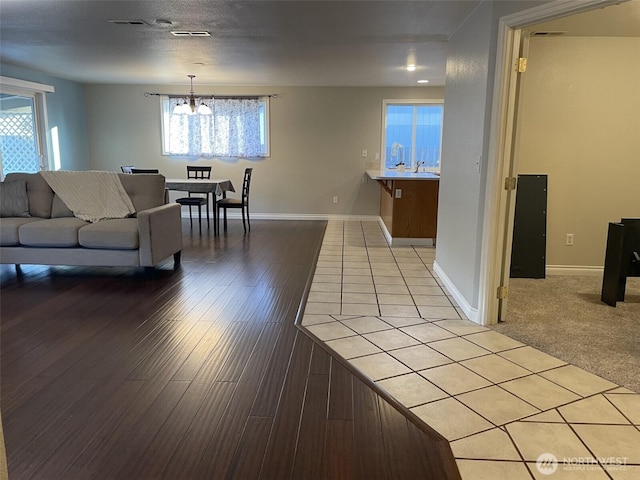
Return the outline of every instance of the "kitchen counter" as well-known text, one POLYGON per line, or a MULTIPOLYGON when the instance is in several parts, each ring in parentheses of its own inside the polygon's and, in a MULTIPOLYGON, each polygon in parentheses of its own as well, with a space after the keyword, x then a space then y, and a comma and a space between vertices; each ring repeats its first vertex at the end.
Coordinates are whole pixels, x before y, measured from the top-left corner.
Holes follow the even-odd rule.
POLYGON ((437 222, 439 183, 440 176, 431 172, 422 172, 414 173, 410 171, 399 172, 395 170, 372 170, 366 170, 367 175, 372 179, 377 181, 381 187, 380 204, 380 214, 387 239, 391 245, 435 245, 437 222))
POLYGON ((409 170, 405 170, 404 172, 399 172, 394 169, 381 170, 367 169, 366 172, 369 177, 374 180, 439 180, 439 174, 431 172, 421 172, 415 173, 409 170))

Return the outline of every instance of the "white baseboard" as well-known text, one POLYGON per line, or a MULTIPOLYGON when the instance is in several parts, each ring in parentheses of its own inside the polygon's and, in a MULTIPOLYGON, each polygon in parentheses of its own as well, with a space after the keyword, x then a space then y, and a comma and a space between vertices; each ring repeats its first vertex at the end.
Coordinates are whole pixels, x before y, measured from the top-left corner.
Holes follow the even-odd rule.
MULTIPOLYGON (((249 214, 251 219, 260 220, 328 220, 351 221, 377 221, 379 217, 376 215, 348 215, 326 214, 316 214, 266 213, 252 213, 249 214)), ((239 212, 229 212, 227 218, 230 219, 241 219, 242 217, 239 212)), ((181 213, 182 218, 189 218, 189 211, 185 209, 181 213)), ((214 219, 215 215, 214 212, 210 212, 210 217, 214 219)), ((197 217, 197 212, 195 212, 193 217, 197 217)), ((202 216, 206 215, 204 211, 202 216)))
POLYGON ((602 276, 604 271, 604 266, 582 266, 560 265, 547 265, 545 271, 548 276, 560 275, 573 276, 602 276))
MULTIPOLYGON (((275 213, 251 213, 251 219, 272 220, 327 220, 350 221, 376 221, 378 217, 377 215, 359 215, 337 214, 301 214, 281 213, 283 214, 275 213)), ((232 218, 242 218, 238 213, 236 217, 229 217, 232 218)))
POLYGON ((463 311, 468 319, 476 323, 482 324, 479 319, 477 307, 472 307, 460 292, 442 269, 437 262, 434 261, 433 267, 435 272, 438 276, 451 296, 452 296, 463 311))
POLYGON ((389 245, 392 246, 434 246, 434 238, 408 238, 392 237, 385 224, 381 217, 378 217, 378 222, 389 245))

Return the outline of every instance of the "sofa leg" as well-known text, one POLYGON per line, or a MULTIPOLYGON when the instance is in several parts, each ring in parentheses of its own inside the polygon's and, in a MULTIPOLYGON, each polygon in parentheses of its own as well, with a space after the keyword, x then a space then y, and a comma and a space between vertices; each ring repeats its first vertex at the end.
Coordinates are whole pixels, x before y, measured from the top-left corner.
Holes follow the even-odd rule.
POLYGON ((181 251, 177 251, 179 252, 174 253, 174 266, 179 266, 181 262, 181 251))

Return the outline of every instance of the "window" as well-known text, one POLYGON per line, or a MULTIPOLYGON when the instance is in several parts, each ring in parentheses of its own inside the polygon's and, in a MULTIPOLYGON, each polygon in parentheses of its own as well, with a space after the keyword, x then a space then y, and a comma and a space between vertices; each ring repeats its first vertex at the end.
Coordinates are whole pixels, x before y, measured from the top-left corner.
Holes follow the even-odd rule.
POLYGON ((48 167, 47 163, 46 120, 44 113, 45 109, 45 91, 53 92, 53 87, 1 76, 0 81, 0 171, 3 177, 10 172, 37 172, 48 167))
POLYGON ((239 157, 248 158, 269 156, 268 105, 268 97, 197 99, 198 108, 193 113, 188 106, 183 105, 184 97, 177 98, 165 96, 161 98, 162 110, 163 155, 173 155, 193 157, 239 157))
POLYGON ((384 110, 383 155, 382 163, 385 169, 394 168, 399 164, 403 163, 407 169, 423 168, 429 171, 436 171, 440 169, 441 142, 442 132, 443 104, 441 100, 423 100, 419 101, 385 100, 383 104, 384 110))

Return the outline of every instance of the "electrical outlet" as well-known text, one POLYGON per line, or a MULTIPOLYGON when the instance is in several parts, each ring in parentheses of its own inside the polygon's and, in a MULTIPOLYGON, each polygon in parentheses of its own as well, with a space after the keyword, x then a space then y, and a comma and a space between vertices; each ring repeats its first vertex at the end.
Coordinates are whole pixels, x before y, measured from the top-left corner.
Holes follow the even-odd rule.
POLYGON ((365 158, 368 156, 368 152, 367 149, 363 149, 362 152, 362 157, 365 158))
POLYGON ((333 203, 336 204, 338 203, 338 196, 334 196, 333 199, 333 203))
POLYGON ((395 189, 395 198, 398 199, 402 198, 402 189, 395 189))
POLYGON ((565 239, 565 245, 568 246, 573 246, 574 244, 574 235, 572 234, 566 234, 565 239))

